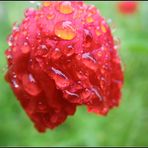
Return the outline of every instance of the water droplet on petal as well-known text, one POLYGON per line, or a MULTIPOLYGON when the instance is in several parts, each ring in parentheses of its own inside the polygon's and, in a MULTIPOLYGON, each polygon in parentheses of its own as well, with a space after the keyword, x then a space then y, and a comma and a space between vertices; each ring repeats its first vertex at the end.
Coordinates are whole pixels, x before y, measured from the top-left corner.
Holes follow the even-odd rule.
POLYGON ((102 77, 100 79, 100 86, 102 90, 105 88, 105 83, 106 85, 105 80, 105 79, 106 78, 102 77))
POLYGON ((101 24, 101 29, 103 33, 106 33, 107 30, 105 26, 103 25, 105 24, 101 24))
POLYGON ((97 70, 98 67, 97 64, 96 60, 89 54, 91 53, 84 53, 83 55, 82 53, 83 62, 85 66, 93 70, 97 70))
POLYGON ((95 20, 91 17, 93 16, 88 16, 86 19, 87 24, 88 23, 91 23, 95 20))
POLYGON ((60 58, 62 54, 60 49, 59 48, 55 48, 51 53, 51 55, 50 55, 52 59, 56 60, 60 58))
POLYGON ((82 58, 91 60, 92 62, 96 63, 96 60, 89 54, 91 53, 84 53, 83 55, 82 53, 82 58))
POLYGON ((59 9, 58 7, 59 12, 63 13, 64 14, 69 14, 73 12, 73 8, 71 4, 71 2, 67 1, 63 1, 65 2, 61 2, 59 5, 59 9))
POLYGON ((103 99, 99 92, 96 88, 91 88, 92 92, 98 97, 100 101, 103 101, 103 99))
POLYGON ((37 96, 41 91, 41 90, 37 84, 35 79, 34 78, 32 74, 27 75, 29 74, 24 74, 22 77, 22 83, 25 91, 29 94, 33 96, 37 96))
POLYGON ((89 48, 91 45, 93 39, 92 35, 90 31, 86 29, 84 29, 84 47, 89 48))
POLYGON ((68 56, 70 56, 74 54, 74 47, 71 45, 67 45, 69 46, 65 47, 63 51, 65 55, 66 54, 68 56))
POLYGON ((19 85, 15 79, 12 79, 12 83, 14 87, 15 88, 19 88, 19 85))
POLYGON ((79 97, 79 95, 75 93, 69 92, 68 90, 64 91, 69 95, 75 97, 79 97))
POLYGON ((89 89, 85 89, 81 94, 81 98, 84 99, 86 99, 90 97, 91 95, 91 91, 89 89))
POLYGON ((99 36, 101 35, 101 32, 99 27, 97 27, 95 31, 96 35, 99 36))
POLYGON ((12 43, 9 39, 8 44, 10 46, 12 46, 12 43))
POLYGON ((67 87, 67 85, 68 87, 70 83, 67 76, 61 71, 52 67, 53 68, 51 68, 54 74, 53 73, 53 78, 55 81, 58 87, 63 88, 67 87))
POLYGON ((64 21, 60 22, 56 24, 54 29, 55 35, 62 39, 66 40, 70 40, 74 39, 75 35, 76 37, 76 32, 75 28, 72 23, 73 22, 67 21, 64 21))

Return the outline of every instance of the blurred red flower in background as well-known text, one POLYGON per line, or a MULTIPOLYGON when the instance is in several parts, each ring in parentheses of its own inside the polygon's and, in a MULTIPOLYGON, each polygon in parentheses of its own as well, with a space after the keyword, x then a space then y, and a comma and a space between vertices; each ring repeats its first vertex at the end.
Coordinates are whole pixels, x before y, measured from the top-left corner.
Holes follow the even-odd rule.
POLYGON ((37 10, 32 9, 34 8, 29 8, 25 13, 25 18, 19 26, 14 26, 12 33, 9 37, 8 41, 9 45, 9 49, 6 50, 6 54, 8 63, 8 70, 6 75, 6 79, 10 84, 13 91, 28 115, 34 123, 36 128, 41 132, 43 132, 48 128, 52 129, 64 122, 68 115, 72 115, 76 112, 76 107, 80 105, 86 105, 89 112, 93 112, 102 115, 106 115, 110 109, 119 104, 121 93, 121 89, 123 82, 123 74, 121 68, 120 59, 117 52, 109 26, 94 6, 85 5, 83 2, 74 2, 67 1, 59 2, 46 2, 37 10))
POLYGON ((137 10, 138 6, 138 2, 134 1, 122 1, 117 3, 117 7, 120 13, 127 15, 126 14, 128 15, 129 14, 134 14, 137 10))

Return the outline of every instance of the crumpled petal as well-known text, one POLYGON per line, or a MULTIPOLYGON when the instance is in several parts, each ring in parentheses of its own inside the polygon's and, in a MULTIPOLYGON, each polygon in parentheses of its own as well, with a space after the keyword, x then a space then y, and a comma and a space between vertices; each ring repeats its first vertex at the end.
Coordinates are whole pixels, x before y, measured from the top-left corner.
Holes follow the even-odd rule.
POLYGON ((8 63, 8 70, 5 77, 17 98, 28 115, 33 122, 38 131, 43 132, 48 128, 52 129, 63 123, 68 116, 74 114, 77 106, 86 105, 89 112, 93 112, 102 115, 106 115, 110 109, 119 104, 121 93, 121 89, 123 82, 123 74, 121 67, 120 59, 116 50, 110 28, 98 10, 94 6, 86 5, 82 2, 74 2, 67 1, 59 2, 46 2, 37 10, 30 8, 25 12, 25 17, 20 26, 16 25, 8 39, 9 47, 5 52, 8 63))

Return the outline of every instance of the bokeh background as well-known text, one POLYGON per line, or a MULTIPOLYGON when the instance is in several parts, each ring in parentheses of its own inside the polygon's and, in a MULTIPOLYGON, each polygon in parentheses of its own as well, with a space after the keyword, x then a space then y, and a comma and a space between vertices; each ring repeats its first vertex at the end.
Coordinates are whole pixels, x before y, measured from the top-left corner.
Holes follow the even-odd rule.
POLYGON ((92 113, 88 113, 85 107, 79 107, 76 113, 73 117, 69 117, 66 122, 54 130, 49 130, 43 134, 38 133, 16 99, 8 84, 4 81, 4 76, 6 69, 6 61, 4 53, 8 46, 6 40, 7 36, 11 33, 12 24, 16 22, 20 23, 24 16, 24 10, 29 7, 36 7, 39 2, 32 3, 28 1, 14 2, 16 1, 2 2, 1 0, 0 5, 0 146, 117 146, 144 146, 148 145, 148 2, 138 2, 138 11, 134 14, 128 15, 124 15, 118 12, 116 8, 117 2, 111 2, 87 1, 86 3, 95 5, 106 19, 114 31, 113 33, 115 37, 119 37, 121 42, 121 48, 118 50, 122 59, 123 66, 125 73, 125 82, 122 91, 122 100, 120 106, 111 110, 107 117, 98 116, 92 113))

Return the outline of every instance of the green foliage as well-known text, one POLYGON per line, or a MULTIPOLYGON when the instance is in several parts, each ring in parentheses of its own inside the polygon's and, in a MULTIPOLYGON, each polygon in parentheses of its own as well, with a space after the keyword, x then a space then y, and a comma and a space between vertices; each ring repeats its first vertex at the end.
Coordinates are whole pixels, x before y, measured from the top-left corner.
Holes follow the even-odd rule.
MULTIPOLYGON (((38 133, 34 128, 31 122, 20 106, 8 84, 4 81, 4 72, 0 72, 0 145, 3 146, 25 146, 96 146, 113 146, 117 145, 122 146, 132 145, 137 146, 144 146, 148 145, 148 97, 147 93, 148 85, 148 70, 147 66, 148 62, 148 32, 147 28, 148 22, 148 13, 147 8, 148 2, 140 2, 139 12, 130 16, 124 16, 117 13, 115 2, 104 2, 88 1, 87 3, 96 5, 100 10, 102 15, 104 15, 106 19, 111 18, 116 26, 116 31, 114 35, 119 37, 121 41, 121 48, 119 52, 122 58, 125 74, 125 80, 122 98, 120 106, 112 110, 107 117, 103 117, 88 113, 87 112, 85 107, 78 108, 75 116, 69 117, 67 121, 56 129, 50 131, 50 130, 43 134, 38 133)), ((6 42, 6 38, 11 31, 12 24, 16 21, 20 22, 23 17, 24 9, 30 6, 33 7, 36 5, 28 2, 0 2, 0 69, 6 67, 6 62, 4 52, 8 46, 6 42)))

